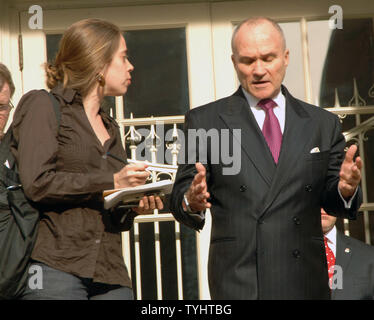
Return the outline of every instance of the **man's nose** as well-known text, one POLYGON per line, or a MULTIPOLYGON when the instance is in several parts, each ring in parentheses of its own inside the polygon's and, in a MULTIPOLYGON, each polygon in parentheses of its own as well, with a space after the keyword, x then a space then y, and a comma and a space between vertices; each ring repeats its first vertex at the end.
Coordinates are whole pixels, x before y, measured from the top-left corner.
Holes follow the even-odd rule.
POLYGON ((259 60, 255 62, 253 71, 254 75, 258 76, 259 77, 263 76, 266 72, 266 70, 264 66, 262 61, 259 60))

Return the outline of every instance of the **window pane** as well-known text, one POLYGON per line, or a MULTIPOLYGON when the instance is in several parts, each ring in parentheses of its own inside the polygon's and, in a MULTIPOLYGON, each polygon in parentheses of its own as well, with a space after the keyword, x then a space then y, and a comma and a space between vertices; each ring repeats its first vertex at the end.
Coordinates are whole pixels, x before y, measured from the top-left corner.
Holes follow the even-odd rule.
POLYGON ((189 96, 188 83, 185 28, 175 28, 173 29, 145 30, 127 31, 124 34, 129 53, 130 61, 134 66, 134 70, 132 74, 132 84, 124 98, 125 104, 125 117, 129 119, 131 111, 134 115, 134 118, 155 116, 184 115, 189 108, 189 96))
POLYGON ((318 72, 314 68, 312 74, 313 80, 317 93, 320 86, 319 96, 314 96, 319 99, 319 104, 325 107, 334 105, 334 96, 335 88, 338 90, 340 102, 342 106, 348 105, 349 101, 353 96, 353 78, 357 80, 358 89, 361 96, 368 104, 373 104, 373 100, 368 94, 369 90, 373 83, 374 62, 373 33, 373 26, 372 19, 345 19, 343 22, 343 29, 338 29, 330 30, 326 21, 317 21, 308 23, 308 33, 311 51, 310 52, 310 57, 312 65, 319 64, 318 72), (320 48, 323 54, 319 55, 317 53, 320 48))
POLYGON ((51 63, 52 62, 53 62, 58 51, 59 43, 62 37, 62 34, 48 34, 46 35, 47 53, 47 61, 51 63))

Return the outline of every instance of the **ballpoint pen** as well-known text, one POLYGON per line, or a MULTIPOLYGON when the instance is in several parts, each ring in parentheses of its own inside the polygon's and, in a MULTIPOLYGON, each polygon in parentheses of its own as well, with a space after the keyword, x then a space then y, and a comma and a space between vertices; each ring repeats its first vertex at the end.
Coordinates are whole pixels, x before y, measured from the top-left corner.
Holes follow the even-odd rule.
POLYGON ((159 165, 155 165, 146 161, 140 161, 131 159, 127 159, 127 161, 124 160, 114 155, 109 152, 107 152, 104 156, 105 159, 107 156, 112 157, 112 158, 117 160, 126 165, 133 164, 138 164, 142 163, 147 165, 147 169, 146 167, 145 170, 150 172, 155 171, 160 171, 161 166, 159 165))
POLYGON ((128 162, 114 155, 109 152, 107 152, 104 157, 105 158, 108 156, 112 157, 112 158, 117 160, 126 165, 128 165, 128 162))

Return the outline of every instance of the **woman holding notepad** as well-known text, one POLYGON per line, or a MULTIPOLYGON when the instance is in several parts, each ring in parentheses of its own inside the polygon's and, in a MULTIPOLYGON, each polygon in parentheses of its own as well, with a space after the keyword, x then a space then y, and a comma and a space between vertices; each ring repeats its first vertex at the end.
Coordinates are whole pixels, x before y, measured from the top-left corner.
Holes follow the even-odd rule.
POLYGON ((74 24, 64 33, 54 64, 46 64, 47 84, 60 106, 59 112, 55 112, 51 96, 45 90, 33 90, 22 97, 14 117, 13 127, 16 143, 12 150, 17 160, 21 180, 27 197, 36 203, 41 212, 38 237, 32 254, 33 270, 41 271, 42 285, 27 286, 22 299, 133 299, 130 279, 123 260, 120 231, 131 229, 135 215, 150 213, 155 209, 163 209, 163 204, 159 197, 144 197, 122 223, 118 216, 121 210, 104 210, 102 191, 110 189, 133 187, 144 184, 149 175, 144 163, 126 165, 112 157, 105 156, 108 152, 126 161, 117 123, 100 108, 104 96, 119 96, 125 94, 131 82, 131 72, 135 69, 128 59, 126 43, 118 27, 108 22, 96 19, 86 19, 74 24))

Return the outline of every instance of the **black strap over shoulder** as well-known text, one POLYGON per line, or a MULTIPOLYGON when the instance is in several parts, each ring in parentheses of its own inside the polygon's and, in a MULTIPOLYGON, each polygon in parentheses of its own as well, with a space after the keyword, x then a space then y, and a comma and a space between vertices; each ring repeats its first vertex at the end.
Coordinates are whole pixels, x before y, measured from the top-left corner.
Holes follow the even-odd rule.
POLYGON ((8 159, 10 152, 10 144, 12 140, 13 135, 12 132, 12 127, 10 127, 7 131, 0 143, 0 164, 4 164, 4 162, 8 159))
POLYGON ((50 92, 48 92, 48 93, 53 104, 53 107, 55 112, 56 118, 59 127, 60 124, 61 116, 60 106, 60 103, 56 97, 50 92))

